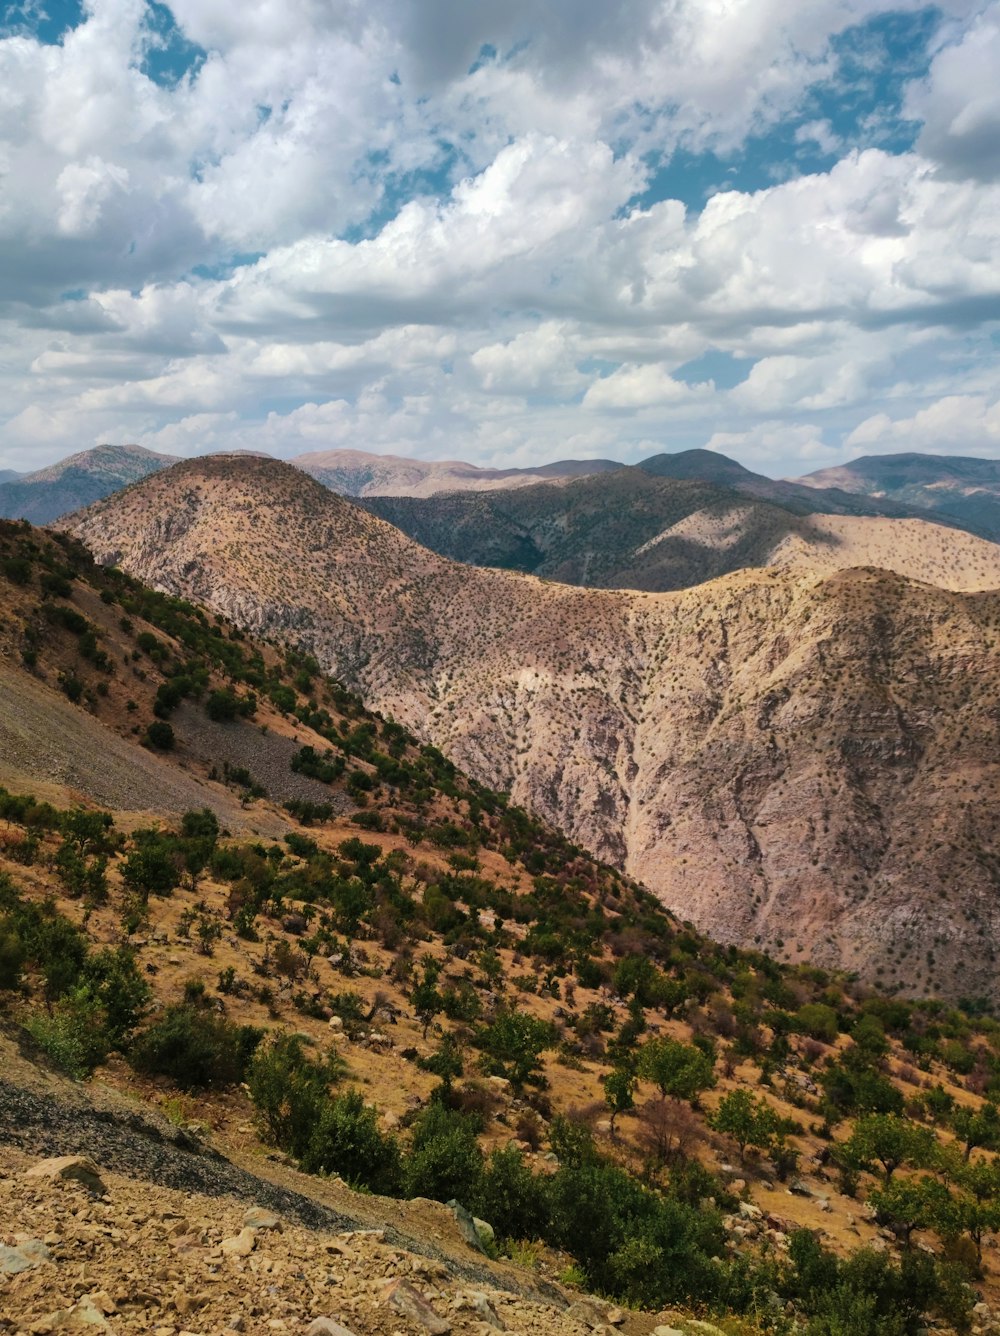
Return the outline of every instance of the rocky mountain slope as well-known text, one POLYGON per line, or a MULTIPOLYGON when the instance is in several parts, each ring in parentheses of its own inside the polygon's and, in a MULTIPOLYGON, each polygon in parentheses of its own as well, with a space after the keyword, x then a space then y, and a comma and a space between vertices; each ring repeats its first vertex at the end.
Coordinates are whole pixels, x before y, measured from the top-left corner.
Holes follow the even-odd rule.
POLYGON ((68 457, 49 467, 5 481, 0 480, 0 518, 24 518, 36 524, 46 524, 64 514, 84 507, 176 462, 175 457, 158 454, 139 446, 102 445, 68 457))
POLYGON ((428 461, 407 457, 373 454, 357 450, 335 449, 304 454, 291 459, 292 463, 337 493, 350 496, 430 496, 441 492, 480 491, 520 487, 543 480, 563 480, 617 469, 621 466, 609 460, 568 460, 537 467, 501 469, 480 467, 463 461, 428 461))
POLYGON ((913 453, 861 457, 842 466, 818 471, 797 480, 799 484, 820 489, 837 488, 847 493, 919 507, 950 518, 991 538, 1000 538, 1000 461, 975 457, 939 456, 913 453))
MULTIPOLYGON (((249 637, 224 618, 92 565, 79 544, 16 524, 0 524, 0 657, 8 682, 28 682, 48 714, 26 692, 4 697, 5 717, 28 711, 32 736, 17 760, 19 792, 0 792, 0 1321, 16 1333, 73 1330, 380 1336, 385 1330, 480 1336, 501 1329, 543 1336, 831 1335, 846 1307, 864 1317, 851 1336, 936 1330, 998 1336, 997 1178, 1000 1027, 933 1001, 906 1003, 808 964, 783 966, 758 951, 721 947, 676 922, 645 892, 364 707, 305 654, 249 637), (158 809, 130 790, 140 753, 162 770, 158 809), (96 784, 123 808, 94 809, 96 784), (318 800, 281 786, 308 779, 318 800), (256 774, 235 771, 231 758, 250 757, 256 774)), ((241 497, 262 481, 271 495, 289 471, 241 462, 241 497)), ((376 537, 373 520, 343 503, 342 535, 376 537)))
POLYGON ((435 744, 474 775, 515 797, 593 851, 644 881, 677 913, 727 941, 764 943, 792 959, 842 965, 912 993, 989 994, 997 980, 998 783, 996 694, 999 676, 1000 593, 960 595, 869 568, 818 575, 802 568, 749 570, 675 594, 588 590, 448 562, 286 466, 270 461, 219 457, 187 463, 95 506, 70 526, 102 562, 116 563, 156 587, 202 602, 257 634, 302 646, 375 705, 435 744))
POLYGON ((678 456, 660 456, 638 466, 563 483, 489 492, 463 492, 424 498, 366 497, 359 503, 434 551, 464 563, 525 571, 550 579, 597 588, 629 588, 656 592, 683 589, 747 567, 801 566, 821 573, 870 564, 947 588, 966 590, 1000 587, 1000 546, 942 523, 906 515, 905 508, 886 502, 889 515, 878 513, 878 503, 836 491, 822 491, 771 481, 708 451, 690 451, 678 456))

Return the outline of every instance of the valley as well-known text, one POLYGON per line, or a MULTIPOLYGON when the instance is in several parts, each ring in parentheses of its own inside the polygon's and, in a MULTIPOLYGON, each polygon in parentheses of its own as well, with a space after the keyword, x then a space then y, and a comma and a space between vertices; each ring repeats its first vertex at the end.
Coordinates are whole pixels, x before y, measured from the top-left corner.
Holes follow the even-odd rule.
POLYGON ((645 882, 675 913, 725 941, 760 944, 787 958, 849 969, 888 988, 969 997, 989 994, 995 985, 998 783, 995 710, 1000 594, 959 594, 864 567, 823 575, 801 568, 746 570, 673 594, 587 589, 447 562, 284 464, 262 459, 218 457, 185 463, 98 505, 69 525, 97 556, 174 595, 202 602, 258 636, 303 648, 376 707, 439 748, 480 780, 508 792, 600 857, 645 882))

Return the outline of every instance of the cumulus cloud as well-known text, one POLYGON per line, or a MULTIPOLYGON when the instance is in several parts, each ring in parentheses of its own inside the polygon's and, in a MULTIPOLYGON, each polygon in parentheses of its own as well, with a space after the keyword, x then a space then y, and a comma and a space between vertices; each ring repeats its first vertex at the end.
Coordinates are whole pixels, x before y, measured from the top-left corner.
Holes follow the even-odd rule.
POLYGON ((976 16, 968 30, 957 26, 934 58, 926 78, 909 89, 907 113, 924 124, 917 145, 951 179, 1000 180, 1000 4, 993 3, 976 16))
POLYGON ((863 453, 881 453, 901 451, 923 451, 948 454, 974 454, 994 457, 1000 454, 1000 398, 991 399, 983 395, 951 395, 928 405, 909 417, 892 418, 886 413, 878 413, 864 420, 848 436, 845 442, 847 448, 863 453))
POLYGON ((4 390, 0 466, 25 467, 104 439, 136 440, 172 453, 250 447, 287 455, 332 444, 498 462, 534 462, 576 453, 634 459, 664 447, 712 444, 780 468, 847 445, 894 449, 898 424, 924 423, 929 386, 960 438, 992 448, 986 409, 996 356, 989 335, 1000 315, 1000 185, 998 181, 1000 4, 943 0, 922 75, 904 95, 917 144, 905 152, 864 147, 822 108, 839 78, 836 38, 883 16, 924 13, 922 0, 826 0, 798 8, 775 0, 562 0, 488 7, 459 0, 249 0, 171 0, 170 14, 197 59, 165 80, 151 77, 151 61, 163 43, 145 0, 89 0, 82 21, 54 44, 39 41, 28 18, 0 35, 0 376, 4 390), (685 205, 658 175, 676 152, 765 155, 770 131, 781 132, 757 182, 685 205), (835 159, 829 170, 796 177, 793 159, 806 146, 835 159), (716 370, 739 363, 739 384, 716 370))

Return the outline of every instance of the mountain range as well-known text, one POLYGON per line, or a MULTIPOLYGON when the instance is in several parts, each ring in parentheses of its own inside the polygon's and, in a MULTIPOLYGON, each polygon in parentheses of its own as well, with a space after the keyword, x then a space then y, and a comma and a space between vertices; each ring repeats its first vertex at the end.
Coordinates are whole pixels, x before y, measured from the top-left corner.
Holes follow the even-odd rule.
POLYGON ((1000 461, 973 457, 924 455, 919 453, 896 454, 862 457, 842 466, 818 471, 799 480, 803 485, 824 489, 831 487, 875 499, 886 499, 921 508, 946 516, 995 539, 1000 537, 1000 461))
POLYGON ((100 445, 92 449, 75 454, 55 464, 31 473, 0 478, 0 518, 26 519, 35 524, 46 524, 66 513, 83 507, 178 461, 175 457, 159 454, 138 446, 100 445))
MULTIPOLYGON (((1000 929, 996 718, 1000 593, 960 594, 882 568, 814 570, 809 563, 744 570, 674 593, 578 588, 505 571, 463 566, 441 557, 288 465, 264 458, 218 456, 188 461, 105 500, 66 523, 102 563, 116 564, 159 589, 205 604, 255 634, 307 650, 376 708, 398 719, 486 783, 508 792, 595 853, 647 883, 676 913, 728 942, 758 942, 789 958, 842 966, 910 992, 989 993, 1000 977, 991 943, 1000 929)), ((929 536, 952 531, 924 523, 909 555, 919 575, 929 536)))
POLYGON ((953 521, 919 508, 831 489, 815 489, 754 474, 722 456, 706 451, 689 451, 594 476, 503 491, 450 493, 429 497, 364 497, 359 503, 439 554, 469 564, 525 571, 562 582, 593 587, 663 591, 682 589, 745 567, 805 565, 818 572, 870 564, 956 590, 1000 587, 1000 546, 952 526, 953 521))
MULTIPOLYGON (((458 461, 426 461, 347 450, 330 450, 301 455, 291 462, 338 493, 354 496, 406 495, 427 496, 441 492, 476 491, 517 488, 544 480, 565 480, 621 468, 611 460, 564 461, 526 469, 486 469, 458 461)), ((31 473, 0 472, 0 518, 22 518, 43 525, 132 484, 151 473, 178 463, 177 457, 157 453, 136 445, 101 445, 31 473)))

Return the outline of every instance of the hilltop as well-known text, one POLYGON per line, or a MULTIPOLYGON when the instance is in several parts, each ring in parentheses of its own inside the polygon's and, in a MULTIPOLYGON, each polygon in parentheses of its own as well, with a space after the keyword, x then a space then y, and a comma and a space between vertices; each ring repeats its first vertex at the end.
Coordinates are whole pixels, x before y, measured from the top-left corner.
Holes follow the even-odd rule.
MULTIPOLYGON (((505 1328, 541 1336, 835 1332, 846 1302, 867 1316, 857 1336, 916 1331, 932 1314, 945 1330, 988 1331, 1000 1289, 989 1223, 1000 1195, 987 1181, 1000 1139, 992 1100, 1000 1073, 999 1027, 936 1002, 904 1003, 812 966, 783 966, 761 952, 719 946, 675 921, 644 889, 468 777, 393 721, 373 715, 303 652, 249 637, 225 618, 93 564, 77 543, 17 525, 0 525, 1 658, 7 678, 53 708, 38 711, 33 745, 16 758, 19 790, 0 789, 0 1120, 4 1213, 20 1227, 0 1240, 2 1310, 29 1331, 104 1324, 113 1331, 192 1330, 300 1331, 325 1316, 364 1336, 413 1321, 462 1336, 505 1328), (103 763, 53 776, 54 753, 83 762, 65 730, 75 716, 103 763), (160 768, 161 794, 130 790, 142 756, 160 768), (97 1180, 87 1165, 39 1165, 40 1156, 83 1154, 97 1159, 97 1180), (121 784, 130 805, 95 806, 96 786, 121 784), (226 758, 251 755, 256 774, 226 758)), ((370 519, 342 503, 348 541, 372 534, 370 519)), ((275 487, 281 475, 259 463, 239 471, 275 487)), ((19 721, 22 700, 6 696, 6 717, 19 721)))
POLYGON ((193 460, 98 505, 71 525, 101 562, 115 563, 158 588, 206 604, 254 633, 303 648, 381 711, 390 714, 484 782, 507 792, 601 858, 643 881, 676 913, 726 941, 763 944, 788 958, 844 967, 903 991, 988 996, 996 981, 998 778, 991 700, 997 689, 1000 594, 960 595, 869 568, 818 576, 807 570, 749 570, 674 595, 584 589, 448 562, 287 466, 262 459, 193 460))
POLYGON ((627 588, 657 592, 682 589, 749 567, 798 567, 822 574, 856 566, 875 566, 946 588, 972 590, 1000 587, 1000 546, 890 502, 879 504, 836 491, 810 489, 763 478, 712 452, 693 451, 677 456, 661 456, 638 466, 554 485, 537 485, 506 491, 456 493, 420 499, 404 497, 364 497, 359 503, 439 554, 470 564, 525 571, 554 580, 596 588, 627 588))
POLYGON ((332 490, 347 496, 401 496, 424 497, 444 492, 487 491, 520 487, 543 480, 565 480, 617 469, 621 466, 609 460, 568 460, 535 467, 502 469, 481 467, 461 461, 428 461, 407 457, 374 454, 357 450, 335 449, 302 454, 289 461, 332 490))
POLYGON ((798 484, 819 489, 836 488, 848 493, 916 506, 949 518, 994 539, 1000 538, 1000 461, 975 457, 939 456, 912 452, 861 457, 841 466, 814 472, 797 480, 798 484))
POLYGON ((36 524, 46 524, 67 513, 84 507, 176 462, 176 457, 158 454, 136 445, 103 445, 69 456, 56 464, 28 474, 16 475, 10 480, 0 479, 0 518, 24 518, 36 524))

